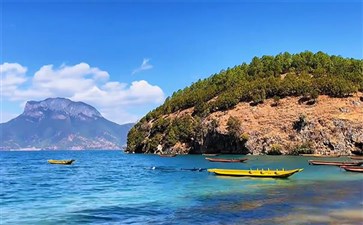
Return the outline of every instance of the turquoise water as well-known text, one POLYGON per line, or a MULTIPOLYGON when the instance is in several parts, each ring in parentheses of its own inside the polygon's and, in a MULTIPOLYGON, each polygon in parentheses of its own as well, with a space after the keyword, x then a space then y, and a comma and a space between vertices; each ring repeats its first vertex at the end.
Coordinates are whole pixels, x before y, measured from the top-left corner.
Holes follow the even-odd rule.
MULTIPOLYGON (((244 156, 250 158, 244 163, 214 163, 206 161, 202 155, 191 155, 166 158, 153 155, 126 154, 117 151, 36 151, 32 152, 0 152, 1 224, 210 224, 362 224, 363 218, 363 174, 351 173, 332 166, 312 166, 307 163, 308 157, 278 156, 244 156), (304 171, 296 174, 287 179, 219 177, 204 171, 195 171, 185 170, 195 168, 238 168, 242 169, 257 168, 284 169, 304 168, 304 171), (47 159, 71 159, 76 159, 75 164, 68 166, 47 164, 47 159)), ((348 160, 347 158, 325 159, 328 160, 348 160)))

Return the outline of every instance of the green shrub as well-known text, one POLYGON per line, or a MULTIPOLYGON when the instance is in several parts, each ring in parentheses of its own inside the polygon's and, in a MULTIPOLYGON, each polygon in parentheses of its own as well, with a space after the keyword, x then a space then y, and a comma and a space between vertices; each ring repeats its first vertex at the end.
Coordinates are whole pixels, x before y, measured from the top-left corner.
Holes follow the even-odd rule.
POLYGON ((269 155, 282 155, 281 149, 282 150, 281 146, 278 144, 274 144, 272 145, 271 146, 270 150, 268 150, 266 154, 269 155))
POLYGON ((229 135, 236 137, 240 137, 242 131, 241 122, 236 117, 230 116, 227 122, 227 130, 229 135))
POLYGON ((289 153, 291 155, 309 154, 313 154, 314 152, 314 150, 312 148, 312 144, 307 142, 308 143, 304 143, 300 145, 295 146, 289 153))
POLYGON ((244 133, 240 136, 240 140, 244 141, 248 141, 249 137, 249 134, 248 133, 244 133))
POLYGON ((273 107, 278 107, 276 106, 280 105, 280 101, 281 97, 275 95, 273 98, 273 103, 270 105, 273 107))

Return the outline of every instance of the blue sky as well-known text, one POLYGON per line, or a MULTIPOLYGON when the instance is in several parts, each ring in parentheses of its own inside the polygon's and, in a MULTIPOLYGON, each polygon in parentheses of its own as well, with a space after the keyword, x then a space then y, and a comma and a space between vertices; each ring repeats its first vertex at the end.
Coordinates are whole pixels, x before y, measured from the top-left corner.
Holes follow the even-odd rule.
POLYGON ((60 1, 6 1, 2 2, 1 38, 2 108, 1 122, 5 122, 22 112, 24 104, 27 100, 42 100, 48 97, 66 97, 78 101, 83 101, 97 107, 106 118, 121 123, 134 121, 163 102, 164 98, 198 80, 243 62, 250 62, 253 56, 273 55, 286 51, 293 53, 309 50, 314 52, 321 51, 346 57, 363 58, 362 45, 362 1, 222 1, 138 1, 134 3, 123 1, 60 1))

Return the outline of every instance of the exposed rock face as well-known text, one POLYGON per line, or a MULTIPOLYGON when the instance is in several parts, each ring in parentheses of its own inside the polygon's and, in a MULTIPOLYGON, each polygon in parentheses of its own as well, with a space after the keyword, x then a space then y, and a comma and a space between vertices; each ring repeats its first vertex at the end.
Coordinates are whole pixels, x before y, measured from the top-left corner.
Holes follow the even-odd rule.
POLYGON ((211 153, 234 154, 246 154, 250 151, 245 147, 246 142, 245 140, 236 138, 227 134, 221 133, 217 131, 213 132, 207 131, 204 137, 203 143, 196 142, 191 140, 191 143, 185 143, 177 145, 172 148, 172 153, 183 154, 194 154, 211 153))
POLYGON ((23 116, 27 116, 31 117, 35 119, 39 119, 44 118, 46 113, 52 113, 55 120, 56 119, 64 119, 67 117, 71 117, 86 120, 84 119, 94 120, 102 117, 102 115, 93 107, 82 102, 74 102, 68 99, 62 98, 49 98, 43 101, 28 101, 25 106, 24 113, 23 111, 23 116))
MULTIPOLYGON (((301 101, 299 102, 299 97, 289 97, 280 100, 276 107, 272 99, 267 100, 263 103, 256 106, 252 106, 247 103, 240 103, 233 109, 221 112, 216 112, 209 115, 201 122, 202 129, 198 133, 201 137, 178 143, 171 147, 161 143, 162 147, 160 152, 164 152, 182 154, 219 153, 258 154, 264 154, 268 153, 272 150, 277 149, 284 154, 296 154, 296 150, 304 148, 310 148, 314 153, 327 154, 340 154, 347 155, 354 151, 363 151, 363 111, 362 92, 359 92, 350 97, 344 98, 333 98, 325 96, 319 96, 318 100, 313 104, 307 104, 301 101), (243 138, 234 138, 228 134, 227 122, 230 117, 235 117, 240 121, 243 138), (212 121, 216 121, 217 125, 213 131, 207 129, 212 121)), ((192 115, 193 109, 191 108, 177 113, 165 116, 165 118, 173 118, 185 115, 192 115)), ((147 127, 153 127, 152 123, 147 127)))
POLYGON ((31 101, 27 102, 23 113, 14 119, 6 123, 0 124, 0 137, 1 139, 0 150, 27 149, 63 149, 72 150, 95 149, 121 149, 126 142, 126 137, 127 133, 133 124, 118 125, 106 119, 93 107, 82 102, 74 102, 68 99, 60 98, 50 98, 43 101, 31 101))
POLYGON ((280 145, 282 153, 288 154, 301 146, 308 146, 317 153, 324 154, 351 154, 351 151, 362 150, 360 146, 363 141, 363 102, 358 100, 362 94, 361 92, 353 97, 345 98, 330 98, 326 96, 320 96, 317 103, 313 105, 298 104, 298 98, 290 98, 282 99, 278 107, 271 107, 272 101, 269 100, 262 104, 255 107, 251 107, 244 103, 239 104, 236 108, 225 113, 218 113, 214 116, 219 118, 223 125, 227 117, 232 115, 238 117, 242 122, 242 127, 249 137, 246 146, 252 154, 257 154, 266 153, 275 145, 280 145), (303 116, 305 124, 301 129, 294 128, 294 123, 298 122, 303 116), (341 108, 347 109, 341 112, 341 108))

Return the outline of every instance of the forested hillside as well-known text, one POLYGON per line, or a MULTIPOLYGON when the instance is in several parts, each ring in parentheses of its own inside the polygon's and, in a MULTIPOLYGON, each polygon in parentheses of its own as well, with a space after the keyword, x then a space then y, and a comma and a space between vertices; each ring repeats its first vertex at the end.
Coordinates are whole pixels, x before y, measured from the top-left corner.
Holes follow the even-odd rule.
MULTIPOLYGON (((218 118, 210 119, 213 113, 232 110, 237 104, 245 102, 254 107, 264 103, 267 98, 273 100, 272 106, 278 106, 282 99, 289 97, 297 97, 300 104, 315 105, 320 94, 335 98, 345 98, 354 93, 363 91, 363 59, 344 58, 340 56, 328 55, 322 52, 313 53, 308 51, 297 54, 283 53, 273 56, 254 57, 249 65, 245 63, 222 71, 206 79, 197 81, 190 86, 176 92, 170 97, 166 99, 164 104, 150 112, 137 123, 128 134, 128 143, 127 152, 155 152, 158 146, 162 148, 161 152, 180 151, 175 149, 179 148, 188 149, 187 153, 195 153, 208 152, 208 146, 204 144, 211 141, 209 136, 222 133, 217 129, 220 125, 218 118)), ((228 147, 242 153, 246 153, 252 151, 245 146, 249 136, 246 132, 241 132, 243 124, 239 119, 228 118, 227 131, 223 133, 223 142, 229 142, 223 147, 228 147)))

